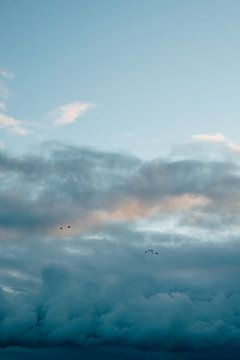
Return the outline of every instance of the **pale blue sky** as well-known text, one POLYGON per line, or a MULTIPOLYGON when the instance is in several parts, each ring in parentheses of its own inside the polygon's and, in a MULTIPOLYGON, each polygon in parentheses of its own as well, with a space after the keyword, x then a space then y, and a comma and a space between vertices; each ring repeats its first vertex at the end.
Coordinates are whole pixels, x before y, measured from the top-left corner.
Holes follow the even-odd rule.
POLYGON ((205 0, 201 1, 145 0, 98 1, 64 0, 37 1, 25 0, 0 0, 0 69, 15 73, 13 79, 2 75, 0 86, 0 101, 7 106, 0 113, 7 117, 30 122, 32 133, 24 136, 10 133, 7 127, 0 129, 0 142, 13 151, 21 151, 35 146, 41 141, 54 139, 76 144, 92 146, 100 149, 129 151, 143 157, 159 156, 166 145, 189 141, 192 135, 204 133, 213 134, 219 132, 236 142, 240 142, 239 128, 240 108, 240 41, 240 1, 205 0), (62 126, 53 126, 53 119, 48 114, 58 108, 75 102, 95 104, 95 107, 78 117, 75 122, 62 126), (6 94, 8 88, 11 94, 6 94))

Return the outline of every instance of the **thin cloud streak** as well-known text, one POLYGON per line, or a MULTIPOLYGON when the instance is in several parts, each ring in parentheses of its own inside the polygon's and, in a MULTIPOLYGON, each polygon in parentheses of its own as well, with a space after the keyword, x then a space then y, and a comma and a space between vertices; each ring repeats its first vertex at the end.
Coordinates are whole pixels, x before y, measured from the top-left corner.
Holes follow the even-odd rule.
POLYGON ((0 77, 3 77, 11 79, 14 77, 14 73, 5 69, 0 69, 0 77))
POLYGON ((28 135, 30 132, 30 130, 24 126, 25 122, 21 121, 9 116, 4 114, 0 114, 0 128, 4 128, 10 131, 11 133, 22 136, 28 135))
POLYGON ((224 137, 221 133, 217 133, 215 134, 202 134, 194 135, 192 136, 193 140, 205 142, 215 142, 213 143, 225 142, 226 140, 225 135, 224 137))

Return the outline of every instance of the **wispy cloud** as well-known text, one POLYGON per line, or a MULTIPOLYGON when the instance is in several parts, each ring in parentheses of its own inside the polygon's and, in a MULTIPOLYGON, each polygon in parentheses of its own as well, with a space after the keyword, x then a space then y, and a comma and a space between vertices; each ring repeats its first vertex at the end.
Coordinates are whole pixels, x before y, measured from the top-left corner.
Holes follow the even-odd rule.
POLYGON ((30 130, 26 127, 24 125, 24 121, 18 120, 14 118, 4 114, 0 114, 0 128, 4 128, 8 129, 11 132, 17 135, 21 135, 22 136, 26 135, 30 133, 30 130))
POLYGON ((225 142, 226 140, 225 136, 220 133, 215 133, 217 134, 200 134, 194 135, 192 136, 193 140, 204 142, 212 142, 216 143, 221 142, 225 142))
POLYGON ((91 103, 86 103, 78 101, 77 101, 59 107, 51 112, 50 112, 49 116, 53 119, 55 127, 56 126, 60 126, 69 124, 75 122, 79 117, 84 115, 87 111, 95 107, 95 105, 91 103))
POLYGON ((6 102, 10 94, 10 91, 3 81, 0 80, 0 109, 5 110, 6 108, 6 102))
POLYGON ((3 80, 1 80, 1 78, 8 78, 10 79, 14 77, 14 74, 11 72, 7 70, 3 69, 0 68, 0 108, 1 111, 6 110, 6 102, 10 94, 10 92, 9 88, 8 88, 3 80))
POLYGON ((14 77, 14 73, 11 72, 5 69, 0 68, 0 112, 1 110, 0 117, 0 128, 3 128, 16 135, 24 136, 30 133, 32 133, 31 132, 27 125, 27 122, 15 118, 7 114, 5 114, 1 113, 6 110, 7 106, 6 107, 6 102, 10 94, 10 90, 2 79, 10 79, 14 77))
POLYGON ((6 104, 4 102, 0 101, 0 110, 5 110, 6 108, 6 104))
POLYGON ((14 76, 14 73, 9 71, 5 69, 0 69, 0 77, 11 78, 15 77, 14 76))

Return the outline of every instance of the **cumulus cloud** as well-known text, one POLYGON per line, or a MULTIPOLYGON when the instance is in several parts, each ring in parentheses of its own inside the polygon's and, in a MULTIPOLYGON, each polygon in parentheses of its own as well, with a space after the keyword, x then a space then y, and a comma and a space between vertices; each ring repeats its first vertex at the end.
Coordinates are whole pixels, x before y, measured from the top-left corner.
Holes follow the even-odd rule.
POLYGON ((74 122, 80 117, 86 114, 86 112, 95 107, 95 105, 91 103, 86 103, 78 101, 61 106, 53 111, 48 115, 53 119, 55 127, 56 126, 60 126, 69 124, 74 122))
POLYGON ((210 349, 238 349, 240 341, 239 302, 240 249, 238 235, 239 228, 240 188, 239 164, 235 157, 214 161, 188 159, 180 160, 165 158, 147 162, 131 156, 57 144, 44 146, 44 151, 16 158, 6 152, 0 152, 0 338, 0 346, 43 347, 59 347, 72 344, 81 348, 112 347, 120 346, 150 353, 160 351, 196 351, 210 349), (157 249, 158 255, 144 254, 147 248, 157 249))

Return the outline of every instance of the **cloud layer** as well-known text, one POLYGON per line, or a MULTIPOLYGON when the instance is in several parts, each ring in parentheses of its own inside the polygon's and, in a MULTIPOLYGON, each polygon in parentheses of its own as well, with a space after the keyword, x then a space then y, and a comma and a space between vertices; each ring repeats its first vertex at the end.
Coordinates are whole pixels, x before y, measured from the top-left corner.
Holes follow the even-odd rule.
POLYGON ((147 351, 196 351, 210 349, 238 349, 240 344, 239 296, 239 259, 240 255, 239 236, 240 179, 239 164, 235 157, 212 161, 189 158, 179 160, 172 158, 147 162, 131 156, 57 144, 45 146, 44 153, 13 157, 4 151, 0 153, 1 184, 0 189, 0 342, 1 346, 22 346, 27 347, 76 345, 81 347, 118 346, 147 351), (159 256, 145 255, 147 248, 157 249, 159 256))

